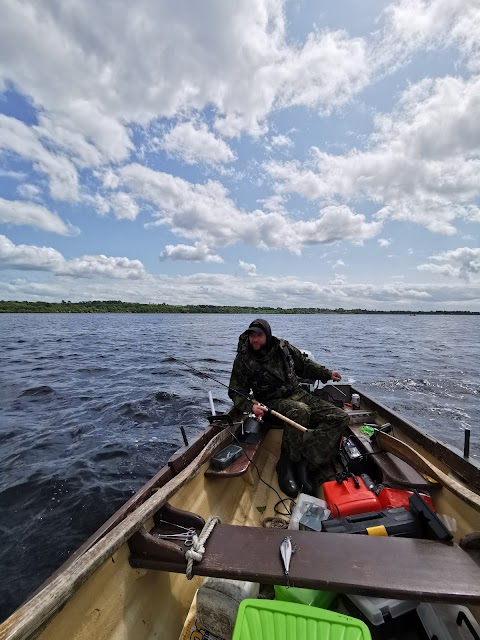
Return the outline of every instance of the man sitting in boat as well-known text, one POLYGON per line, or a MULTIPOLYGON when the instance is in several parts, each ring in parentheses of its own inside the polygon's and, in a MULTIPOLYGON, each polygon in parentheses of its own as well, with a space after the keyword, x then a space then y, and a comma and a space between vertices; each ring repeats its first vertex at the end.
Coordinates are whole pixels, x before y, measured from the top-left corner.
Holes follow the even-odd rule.
POLYGON ((328 473, 328 462, 338 443, 340 437, 348 428, 349 418, 344 411, 321 399, 302 388, 298 378, 324 381, 341 381, 339 372, 328 369, 305 356, 301 351, 286 341, 272 335, 270 324, 265 319, 256 319, 239 338, 238 348, 231 375, 229 396, 240 411, 252 411, 257 418, 262 418, 266 409, 262 403, 313 431, 304 433, 285 423, 280 458, 277 464, 277 472, 280 489, 289 497, 296 497, 299 491, 311 494, 316 490, 314 479, 318 481, 328 473), (254 406, 234 391, 235 389, 246 395, 253 391, 254 406))

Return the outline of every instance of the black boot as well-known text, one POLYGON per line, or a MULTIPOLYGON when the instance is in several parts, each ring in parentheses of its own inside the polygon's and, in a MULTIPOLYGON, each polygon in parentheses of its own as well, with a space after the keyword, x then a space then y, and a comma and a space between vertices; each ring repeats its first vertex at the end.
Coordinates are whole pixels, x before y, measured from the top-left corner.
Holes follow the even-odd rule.
POLYGON ((296 464, 295 471, 296 469, 296 478, 297 482, 300 492, 311 495, 315 495, 315 489, 312 480, 309 476, 308 469, 308 463, 306 459, 302 456, 300 462, 296 464))
POLYGON ((278 477, 278 483, 281 491, 291 498, 295 498, 298 494, 298 487, 295 481, 294 470, 294 464, 282 454, 277 464, 276 469, 278 477))

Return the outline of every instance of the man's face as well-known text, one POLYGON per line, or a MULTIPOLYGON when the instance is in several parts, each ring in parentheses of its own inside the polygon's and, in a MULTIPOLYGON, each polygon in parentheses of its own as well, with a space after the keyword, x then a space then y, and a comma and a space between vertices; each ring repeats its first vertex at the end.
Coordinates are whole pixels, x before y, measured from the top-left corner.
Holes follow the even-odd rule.
POLYGON ((250 344, 253 350, 260 350, 266 343, 267 339, 266 334, 262 332, 258 334, 253 332, 249 333, 249 338, 250 344))

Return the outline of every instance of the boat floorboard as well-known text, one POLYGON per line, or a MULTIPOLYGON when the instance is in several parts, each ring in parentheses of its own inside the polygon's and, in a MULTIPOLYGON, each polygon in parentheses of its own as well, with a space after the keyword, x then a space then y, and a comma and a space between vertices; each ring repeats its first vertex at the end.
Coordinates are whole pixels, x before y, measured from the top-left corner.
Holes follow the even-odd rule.
MULTIPOLYGON (((217 524, 206 543, 206 552, 201 562, 194 565, 194 574, 271 584, 286 585, 374 596, 456 603, 480 603, 480 553, 465 551, 456 545, 447 545, 431 540, 342 534, 322 534, 311 532, 285 530, 217 524), (280 544, 287 534, 298 547, 292 558, 288 583, 279 553, 280 544)), ((154 558, 130 557, 132 566, 176 572, 185 572, 185 564, 166 563, 154 558)))

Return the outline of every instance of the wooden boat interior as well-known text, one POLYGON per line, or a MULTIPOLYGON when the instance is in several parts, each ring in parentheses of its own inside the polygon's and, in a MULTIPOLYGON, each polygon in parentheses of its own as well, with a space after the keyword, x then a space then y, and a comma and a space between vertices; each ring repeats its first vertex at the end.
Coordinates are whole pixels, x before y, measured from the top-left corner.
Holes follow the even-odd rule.
MULTIPOLYGON (((351 432, 361 438, 371 455, 383 480, 399 486, 429 490, 436 510, 454 522, 453 542, 446 544, 435 540, 324 533, 288 530, 296 547, 289 577, 285 575, 279 552, 280 543, 287 533, 285 529, 268 526, 267 518, 279 517, 288 522, 291 506, 289 497, 279 502, 276 464, 279 456, 282 432, 278 427, 265 430, 257 441, 246 445, 246 453, 224 470, 214 469, 208 458, 153 516, 149 518, 82 585, 76 585, 65 605, 48 623, 46 619, 39 637, 43 640, 89 640, 174 639, 187 636, 195 613, 195 595, 207 576, 261 583, 263 597, 273 597, 273 585, 298 586, 338 592, 337 610, 351 613, 342 594, 351 593, 408 600, 465 604, 480 620, 480 508, 389 452, 383 451, 359 429, 364 422, 380 426, 387 421, 393 425, 394 435, 454 481, 478 495, 480 488, 480 467, 475 461, 466 459, 422 432, 382 405, 369 398, 359 390, 363 403, 359 411, 351 410, 351 432), (212 515, 220 518, 205 544, 205 553, 201 561, 194 563, 193 580, 186 579, 185 543, 158 536, 177 533, 180 527, 200 529, 212 515)), ((240 416, 233 413, 212 418, 210 426, 196 441, 178 451, 161 471, 93 536, 66 564, 77 561, 145 500, 172 482, 219 432, 227 428, 239 436, 240 416)), ((427 637, 413 633, 410 620, 405 630, 399 624, 387 632, 372 627, 372 637, 427 637)), ((350 394, 356 390, 344 384, 344 392, 350 394)))

